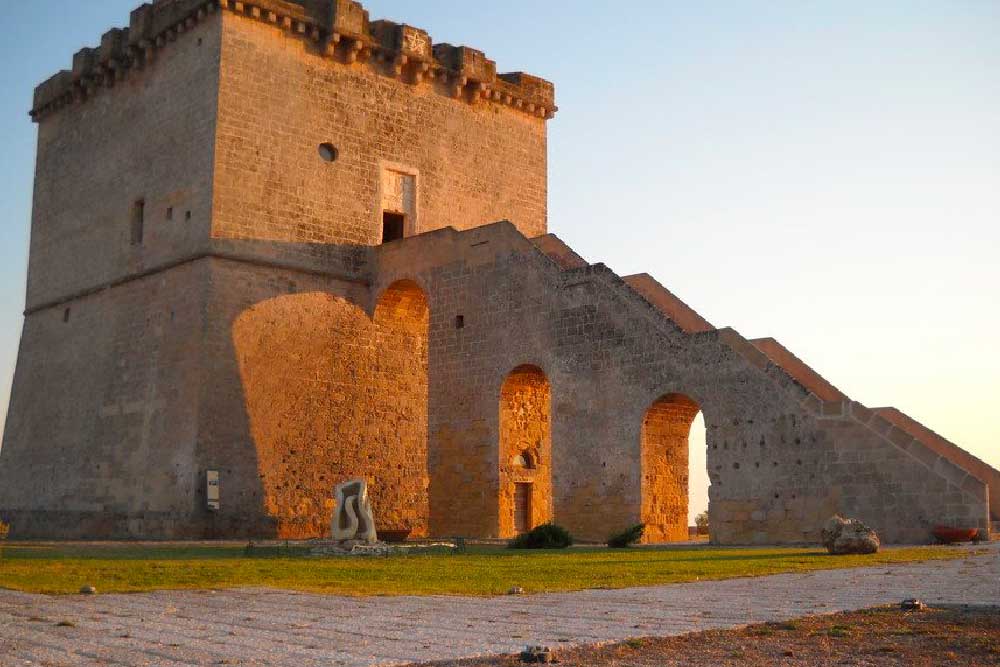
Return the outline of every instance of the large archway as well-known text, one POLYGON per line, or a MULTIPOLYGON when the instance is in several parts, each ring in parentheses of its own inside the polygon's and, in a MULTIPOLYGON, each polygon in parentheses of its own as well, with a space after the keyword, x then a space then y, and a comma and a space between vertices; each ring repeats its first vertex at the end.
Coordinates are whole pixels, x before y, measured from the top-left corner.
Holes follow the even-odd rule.
POLYGON ((387 445, 375 458, 369 453, 368 462, 377 473, 372 476, 373 500, 378 500, 378 493, 383 495, 390 504, 376 510, 377 528, 384 530, 411 530, 414 538, 428 535, 429 515, 428 425, 428 332, 430 313, 428 300, 422 288, 413 280, 401 280, 392 284, 380 295, 373 312, 375 343, 370 368, 368 419, 375 434, 373 441, 387 445))
MULTIPOLYGON (((402 281, 383 291, 370 318, 361 305, 343 296, 319 292, 285 294, 258 303, 239 314, 233 322, 232 335, 249 429, 258 463, 256 474, 244 473, 244 477, 260 482, 262 513, 274 527, 273 535, 282 538, 313 538, 328 535, 334 504, 334 485, 357 476, 368 480, 378 529, 410 528, 414 537, 427 536, 429 510, 427 456, 427 326, 429 319, 427 300, 417 283, 402 281)), ((227 499, 243 492, 231 475, 224 485, 227 499)))
POLYGON ((552 520, 551 403, 551 390, 547 375, 538 367, 527 365, 515 368, 505 379, 500 392, 499 437, 500 474, 499 513, 499 536, 510 537, 552 520))
POLYGON ((682 394, 671 393, 660 397, 649 407, 644 415, 641 432, 641 520, 646 525, 645 542, 685 541, 689 539, 689 457, 692 426, 701 410, 700 406, 691 398, 682 394))

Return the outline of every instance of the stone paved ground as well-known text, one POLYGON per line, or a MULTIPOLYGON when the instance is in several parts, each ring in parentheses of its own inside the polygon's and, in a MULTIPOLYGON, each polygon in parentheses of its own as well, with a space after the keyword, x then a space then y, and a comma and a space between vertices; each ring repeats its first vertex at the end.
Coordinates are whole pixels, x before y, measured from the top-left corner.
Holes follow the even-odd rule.
POLYGON ((530 642, 560 646, 605 642, 637 636, 664 636, 875 606, 917 596, 930 603, 1000 604, 1000 544, 993 543, 986 554, 960 560, 619 590, 604 590, 493 599, 453 597, 349 598, 267 590, 240 590, 220 592, 175 592, 87 597, 49 597, 0 590, 0 666, 20 665, 233 665, 344 666, 405 663, 514 652, 530 642))

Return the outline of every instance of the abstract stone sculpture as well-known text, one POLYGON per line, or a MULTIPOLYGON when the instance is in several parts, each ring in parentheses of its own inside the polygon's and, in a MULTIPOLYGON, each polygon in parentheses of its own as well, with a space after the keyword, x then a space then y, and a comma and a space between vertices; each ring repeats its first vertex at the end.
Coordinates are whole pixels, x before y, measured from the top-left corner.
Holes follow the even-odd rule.
POLYGON ((335 492, 337 506, 332 523, 332 539, 340 541, 355 541, 371 544, 377 543, 377 536, 371 504, 368 494, 366 481, 359 479, 355 479, 337 485, 335 492))
POLYGON ((822 540, 823 544, 831 554, 837 555, 856 554, 873 554, 878 552, 880 548, 880 540, 876 532, 860 521, 855 519, 849 519, 836 515, 827 521, 822 530, 822 540))

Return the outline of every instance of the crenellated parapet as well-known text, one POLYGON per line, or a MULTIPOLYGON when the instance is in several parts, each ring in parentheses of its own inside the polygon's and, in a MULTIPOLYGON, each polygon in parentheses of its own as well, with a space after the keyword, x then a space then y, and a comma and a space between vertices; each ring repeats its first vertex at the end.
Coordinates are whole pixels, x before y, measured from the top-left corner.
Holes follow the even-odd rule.
POLYGON ((317 53, 343 65, 366 64, 385 76, 394 77, 410 85, 433 84, 455 99, 471 104, 486 103, 508 107, 521 113, 551 119, 557 110, 553 83, 521 72, 497 74, 496 63, 479 50, 443 43, 435 45, 427 31, 386 20, 371 21, 363 5, 352 0, 254 0, 250 3, 236 0, 156 0, 132 11, 129 27, 112 29, 103 35, 99 46, 82 49, 74 55, 71 69, 61 71, 37 87, 30 116, 36 121, 58 110, 78 104, 123 80, 132 71, 139 71, 154 64, 160 51, 168 48, 192 27, 222 12, 230 12, 244 18, 272 24, 286 31, 290 37, 306 40, 317 53))

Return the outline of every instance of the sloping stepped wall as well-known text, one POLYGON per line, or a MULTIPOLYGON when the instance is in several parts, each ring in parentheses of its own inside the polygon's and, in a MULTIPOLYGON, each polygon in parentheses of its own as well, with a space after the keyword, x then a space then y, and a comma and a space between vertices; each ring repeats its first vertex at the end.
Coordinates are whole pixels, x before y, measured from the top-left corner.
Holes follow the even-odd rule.
POLYGON ((694 310, 647 273, 623 277, 624 282, 646 300, 676 324, 686 333, 693 334, 714 331, 715 327, 694 310))
MULTIPOLYGON (((953 445, 944 455, 946 448, 929 446, 926 435, 911 429, 905 429, 882 415, 849 398, 772 337, 749 342, 771 363, 795 383, 805 394, 804 404, 826 421, 831 422, 835 420, 863 425, 868 435, 875 434, 880 438, 882 445, 886 443, 907 454, 926 468, 947 480, 951 505, 938 525, 965 527, 977 527, 985 531, 989 528, 984 524, 983 513, 989 514, 989 489, 986 483, 962 465, 966 459, 979 460, 953 445), (970 500, 974 503, 971 508, 961 506, 970 500), (961 490, 964 499, 959 500, 956 490, 961 490), (955 450, 966 456, 960 458, 955 450)), ((754 356, 746 347, 733 338, 734 345, 750 358, 754 356)))
MULTIPOLYGON (((750 342, 730 328, 719 330, 719 339, 762 371, 815 420, 808 437, 814 445, 827 444, 808 451, 784 451, 795 456, 794 468, 813 468, 807 480, 775 480, 770 492, 760 493, 766 486, 756 479, 737 491, 726 490, 729 499, 712 492, 711 522, 714 538, 724 543, 774 543, 818 540, 818 531, 812 527, 824 521, 824 513, 840 513, 862 519, 876 527, 888 543, 925 543, 935 525, 973 527, 988 531, 988 488, 973 475, 846 396, 773 338, 750 342), (817 514, 815 501, 802 510, 803 493, 824 499, 817 514)), ((716 447, 709 424, 709 475, 720 467, 712 458, 716 447)), ((771 460, 771 468, 787 468, 790 461, 771 460)))
POLYGON ((531 241, 540 251, 551 259, 563 269, 575 269, 587 267, 589 263, 566 244, 555 234, 551 233, 532 238, 531 241))
POLYGON ((1000 472, 980 459, 974 456, 896 408, 874 408, 875 413, 884 418, 951 462, 963 468, 985 483, 989 488, 991 521, 1000 523, 1000 472))
POLYGON ((776 340, 772 338, 764 338, 749 341, 775 364, 787 372, 790 377, 800 384, 808 391, 824 401, 841 401, 848 400, 847 396, 815 371, 776 340))
POLYGON ((860 404, 816 388, 824 386, 772 345, 760 345, 788 366, 791 372, 732 329, 713 330, 709 323, 696 320, 647 280, 623 279, 602 264, 586 265, 554 238, 528 240, 507 222, 466 231, 442 230, 378 248, 373 295, 400 279, 412 279, 428 292, 431 312, 429 434, 431 534, 491 535, 498 531, 498 399, 500 386, 511 371, 527 363, 544 371, 551 384, 553 499, 554 518, 583 539, 601 539, 641 517, 641 424, 648 408, 665 395, 684 395, 699 404, 706 421, 713 540, 720 544, 767 544, 816 542, 823 522, 837 511, 873 524, 887 543, 928 542, 934 525, 988 527, 987 485, 860 404))

